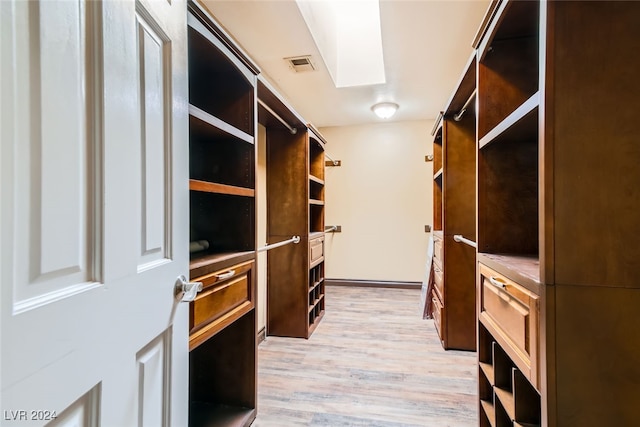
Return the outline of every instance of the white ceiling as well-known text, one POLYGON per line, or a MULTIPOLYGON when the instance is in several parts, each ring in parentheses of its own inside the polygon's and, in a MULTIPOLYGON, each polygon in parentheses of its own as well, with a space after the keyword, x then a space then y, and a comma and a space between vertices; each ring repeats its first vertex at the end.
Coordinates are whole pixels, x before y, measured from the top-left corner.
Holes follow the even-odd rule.
POLYGON ((395 101, 401 107, 391 121, 435 119, 446 103, 460 77, 472 51, 471 43, 489 4, 489 0, 439 1, 415 0, 380 0, 380 8, 385 68, 387 83, 378 85, 336 89, 294 0, 204 0, 204 4, 257 64, 267 78, 302 116, 317 127, 351 125, 384 121, 375 116, 369 108, 378 101, 395 101), (282 58, 311 54, 317 69, 313 72, 295 73, 282 58))

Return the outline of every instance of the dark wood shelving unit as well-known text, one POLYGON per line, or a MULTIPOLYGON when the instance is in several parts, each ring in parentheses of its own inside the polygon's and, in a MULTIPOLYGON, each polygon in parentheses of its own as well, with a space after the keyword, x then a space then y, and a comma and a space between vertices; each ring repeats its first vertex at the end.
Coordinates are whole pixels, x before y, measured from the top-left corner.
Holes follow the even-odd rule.
POLYGON ((264 81, 259 80, 258 93, 261 103, 259 110, 259 122, 265 126, 267 144, 268 242, 273 243, 288 239, 295 235, 301 236, 300 244, 288 245, 270 251, 268 257, 267 312, 267 335, 309 338, 319 323, 324 313, 325 300, 324 293, 324 164, 324 140, 314 128, 308 124, 264 81), (281 119, 274 117, 274 111, 281 119))
POLYGON ((434 159, 434 235, 434 252, 433 265, 435 281, 435 291, 432 297, 434 308, 434 321, 444 349, 476 350, 475 330, 476 326, 475 301, 475 249, 454 240, 455 234, 475 241, 475 218, 476 116, 475 101, 476 61, 474 53, 471 57, 442 115, 441 124, 435 128, 433 145, 434 159))
POLYGON ((190 427, 233 426, 249 426, 255 418, 257 409, 255 285, 256 227, 255 223, 256 99, 257 67, 234 46, 231 40, 205 9, 195 2, 188 2, 189 90, 190 240, 198 243, 190 256, 190 279, 203 282, 203 289, 190 304, 190 397, 190 427))
POLYGON ((640 347, 640 329, 628 327, 635 322, 640 301, 640 282, 636 279, 640 264, 640 247, 627 238, 640 233, 637 213, 640 209, 640 153, 637 149, 640 132, 630 111, 638 111, 638 54, 640 4, 633 2, 562 2, 495 0, 477 37, 477 167, 477 288, 478 296, 479 402, 481 426, 588 426, 640 424, 640 415, 635 407, 640 391, 634 384, 640 380, 640 366, 633 350, 640 347), (492 365, 495 379, 488 394, 492 365), (576 43, 589 49, 575 49, 576 43))

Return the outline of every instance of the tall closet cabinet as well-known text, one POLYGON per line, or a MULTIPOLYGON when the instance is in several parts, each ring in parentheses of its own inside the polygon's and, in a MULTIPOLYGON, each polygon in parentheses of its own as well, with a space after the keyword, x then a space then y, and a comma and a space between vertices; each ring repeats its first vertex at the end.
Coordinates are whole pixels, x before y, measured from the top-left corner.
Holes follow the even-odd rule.
POLYGON ((267 232, 269 242, 279 242, 299 235, 300 243, 271 250, 268 255, 267 308, 267 335, 309 338, 324 316, 325 301, 324 266, 324 149, 326 141, 314 127, 306 123, 261 81, 259 88, 261 118, 265 117, 267 152, 267 232), (271 112, 278 115, 285 123, 278 123, 271 112))
POLYGON ((203 289, 190 304, 190 426, 247 426, 255 419, 257 398, 256 369, 255 263, 256 257, 255 186, 257 113, 256 106, 257 67, 241 52, 207 12, 194 2, 190 2, 188 11, 190 156, 190 280, 202 282, 203 289))
POLYGON ((640 132, 636 116, 640 108, 640 86, 638 82, 640 35, 640 2, 501 1, 494 10, 478 46, 477 87, 478 105, 477 222, 478 266, 477 271, 480 426, 623 426, 640 425, 637 404, 640 400, 640 275, 640 132))
POLYGON ((475 241, 476 227, 475 221, 476 183, 476 63, 475 52, 470 58, 458 84, 434 132, 434 233, 434 254, 433 258, 434 284, 431 299, 433 320, 444 349, 476 350, 475 248, 467 243, 475 241), (454 236, 460 236, 469 241, 456 240, 454 236))

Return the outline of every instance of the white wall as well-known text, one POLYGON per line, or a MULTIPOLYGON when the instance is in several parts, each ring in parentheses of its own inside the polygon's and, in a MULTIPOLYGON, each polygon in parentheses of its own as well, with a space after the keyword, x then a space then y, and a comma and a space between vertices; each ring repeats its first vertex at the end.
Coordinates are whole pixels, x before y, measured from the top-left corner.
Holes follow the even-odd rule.
MULTIPOLYGON (((257 223, 257 243, 258 247, 265 245, 267 241, 267 193, 266 188, 267 184, 266 177, 266 130, 263 125, 259 125, 258 130, 257 147, 258 153, 256 173, 257 223)), ((257 262, 257 300, 256 305, 258 321, 258 331, 265 327, 266 323, 266 294, 267 272, 267 252, 258 253, 257 262)))
POLYGON ((342 225, 342 233, 326 234, 326 278, 333 279, 421 282, 424 275, 427 241, 430 234, 424 231, 424 225, 432 225, 433 212, 432 187, 433 178, 432 163, 425 163, 425 155, 432 153, 432 140, 430 132, 434 122, 427 120, 339 127, 328 127, 319 129, 327 140, 326 153, 334 159, 343 161, 341 167, 327 167, 325 173, 325 225, 342 225))

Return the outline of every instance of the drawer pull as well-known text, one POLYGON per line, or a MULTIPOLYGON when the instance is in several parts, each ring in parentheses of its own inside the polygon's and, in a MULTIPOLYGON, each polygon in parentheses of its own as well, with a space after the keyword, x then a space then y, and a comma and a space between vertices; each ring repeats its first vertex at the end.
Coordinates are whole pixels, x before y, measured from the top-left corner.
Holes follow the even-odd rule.
POLYGON ((236 271, 235 270, 231 270, 225 273, 215 275, 216 278, 220 280, 228 279, 229 278, 235 275, 236 271))
POLYGON ((505 289, 507 284, 498 279, 494 277, 490 277, 489 280, 490 283, 494 286, 498 288, 505 289))

